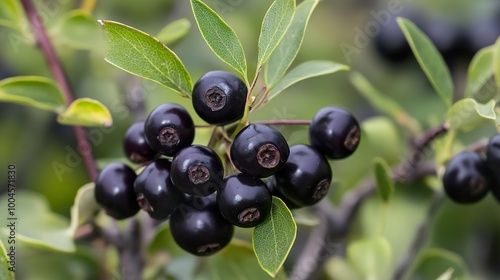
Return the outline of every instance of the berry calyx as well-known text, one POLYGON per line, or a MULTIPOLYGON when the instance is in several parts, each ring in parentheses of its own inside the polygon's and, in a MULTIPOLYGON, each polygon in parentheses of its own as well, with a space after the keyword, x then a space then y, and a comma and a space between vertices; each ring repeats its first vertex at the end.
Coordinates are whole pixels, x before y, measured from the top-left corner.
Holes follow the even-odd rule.
POLYGON ((211 149, 207 147, 199 145, 193 145, 183 149, 173 158, 170 177, 175 187, 186 194, 200 196, 208 196, 216 191, 224 176, 224 171, 222 162, 218 155, 211 149))
POLYGON ((154 159, 157 153, 150 147, 146 140, 144 132, 144 121, 140 121, 132 124, 127 130, 125 134, 123 144, 124 152, 128 159, 135 163, 143 163, 154 159))
POLYGON ((493 182, 491 174, 484 159, 479 155, 473 152, 461 152, 453 157, 448 164, 442 179, 445 192, 450 199, 458 203, 467 204, 478 202, 487 195, 493 182))
POLYGON ((230 73, 222 71, 210 71, 202 76, 195 84, 192 94, 192 101, 194 109, 201 118, 208 123, 216 125, 225 125, 236 121, 242 118, 244 113, 248 90, 244 82, 236 76, 230 73))
POLYGON ((288 160, 282 169, 275 174, 276 186, 279 193, 295 204, 301 206, 309 206, 315 204, 327 195, 332 178, 332 173, 330 165, 325 157, 309 145, 300 144, 290 147, 290 155, 288 160))
POLYGON ((351 113, 341 108, 335 107, 327 107, 318 111, 312 120, 309 131, 309 138, 311 145, 319 152, 333 159, 342 159, 351 155, 357 148, 360 141, 361 133, 359 123, 351 113))
POLYGON ((253 227, 263 222, 269 214, 272 206, 272 196, 266 185, 260 179, 243 174, 239 174, 229 176, 223 180, 217 193, 217 200, 220 211, 225 218, 235 226, 248 228, 253 227))
POLYGON ((137 177, 134 184, 134 189, 137 196, 137 201, 142 210, 147 211, 151 218, 162 220, 167 219, 176 208, 184 199, 184 194, 174 187, 170 179, 170 172, 171 164, 168 159, 160 158, 149 164, 145 168, 137 177))
POLYGON ((136 176, 135 172, 129 167, 120 163, 112 163, 108 165, 101 171, 96 180, 94 193, 97 203, 105 210, 106 214, 118 220, 128 218, 134 216, 140 209, 136 201, 136 195, 133 186, 136 176))
POLYGON ((147 142, 153 149, 162 154, 169 156, 173 156, 183 148, 189 146, 193 142, 195 131, 193 120, 187 111, 180 105, 173 103, 165 103, 154 109, 149 115, 145 122, 144 129, 147 142))
POLYGON ((256 177, 262 178, 271 176, 283 167, 289 156, 289 147, 285 139, 279 131, 269 126, 261 124, 250 124, 241 130, 236 136, 233 142, 230 150, 230 154, 232 161, 238 170, 246 174, 256 177))

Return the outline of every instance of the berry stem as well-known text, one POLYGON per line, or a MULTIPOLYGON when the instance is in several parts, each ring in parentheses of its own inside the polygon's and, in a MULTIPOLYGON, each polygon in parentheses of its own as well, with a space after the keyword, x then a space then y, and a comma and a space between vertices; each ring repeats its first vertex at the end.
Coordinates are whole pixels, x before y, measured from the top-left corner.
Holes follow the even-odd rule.
MULTIPOLYGON (((51 42, 31 0, 21 0, 21 3, 32 28, 36 39, 37 44, 41 51, 55 80, 61 89, 65 97, 68 106, 75 100, 74 96, 69 85, 68 80, 65 74, 51 42)), ((79 153, 82 157, 89 177, 91 181, 95 181, 97 174, 97 167, 94 159, 92 153, 79 153)), ((87 138, 85 130, 80 126, 73 126, 74 133, 78 144, 83 150, 91 150, 91 146, 87 138)))
POLYGON ((254 123, 269 125, 310 125, 311 121, 309 120, 271 120, 267 121, 260 121, 254 123))
POLYGON ((268 91, 267 87, 263 95, 260 99, 256 106, 255 105, 252 109, 252 111, 254 111, 256 110, 268 101, 267 98, 269 93, 269 89, 268 91))

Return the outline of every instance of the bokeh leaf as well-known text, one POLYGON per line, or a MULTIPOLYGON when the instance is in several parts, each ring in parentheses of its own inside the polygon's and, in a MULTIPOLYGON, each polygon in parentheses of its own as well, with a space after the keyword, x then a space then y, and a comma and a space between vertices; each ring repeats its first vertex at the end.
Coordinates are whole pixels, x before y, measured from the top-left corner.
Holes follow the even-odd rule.
POLYGON ((160 31, 157 36, 158 40, 165 44, 165 45, 169 45, 174 43, 178 41, 184 37, 188 34, 191 27, 191 24, 189 20, 185 18, 181 18, 170 23, 161 30, 160 31))
POLYGON ((294 16, 296 5, 294 0, 275 0, 267 11, 262 23, 258 44, 258 67, 264 64, 280 42, 287 31, 294 16))
POLYGON ((203 37, 208 45, 219 58, 240 73, 248 84, 247 71, 247 64, 243 48, 238 38, 235 33, 227 23, 213 10, 200 0, 191 0, 192 8, 196 22, 203 37))
POLYGON ((297 6, 295 14, 291 23, 287 31, 265 65, 264 74, 265 83, 268 89, 271 89, 284 75, 294 60, 297 55, 302 43, 307 25, 314 9, 319 1, 320 0, 306 0, 297 6))
POLYGON ((19 76, 17 77, 8 78, 0 81, 0 101, 11 102, 31 106, 42 109, 57 112, 59 112, 63 110, 65 106, 65 98, 61 91, 51 79, 37 76, 19 76))
POLYGON ((109 111, 103 104, 96 100, 88 98, 81 98, 72 102, 68 108, 58 116, 58 122, 62 124, 69 125, 94 126, 112 126, 112 117, 109 111))
POLYGON ((468 70, 467 84, 466 93, 466 97, 474 98, 480 102, 494 98, 496 94, 496 84, 494 87, 494 92, 489 92, 485 93, 481 91, 488 84, 489 80, 494 79, 494 50, 492 47, 488 47, 481 50, 475 55, 470 64, 468 70), (479 98, 475 98, 476 94, 479 98))
POLYGON ((20 1, 12 0, 4 0, 0 2, 0 25, 1 25, 15 29, 21 29, 22 27, 21 23, 25 22, 24 21, 24 15, 20 1))
POLYGON ((377 184, 377 189, 378 193, 382 199, 386 204, 390 199, 395 190, 394 183, 391 177, 391 170, 389 166, 383 158, 377 157, 374 160, 374 171, 377 184))
POLYGON ((351 242, 348 246, 347 251, 347 255, 350 261, 357 270, 364 276, 363 279, 379 280, 388 279, 387 273, 390 271, 392 260, 392 250, 389 242, 383 237, 375 237, 351 242))
POLYGON ((499 37, 494 46, 495 50, 494 51, 494 61, 495 77, 498 89, 499 87, 500 89, 500 37, 499 37))
MULTIPOLYGON (((10 280, 14 280, 15 279, 14 272, 8 269, 12 267, 10 263, 10 258, 7 254, 7 250, 2 241, 1 239, 0 242, 0 279, 10 280)), ((9 244, 8 246, 7 244, 7 248, 10 248, 9 244)))
POLYGON ((323 75, 330 74, 340 71, 345 71, 349 70, 349 67, 345 65, 329 61, 309 61, 301 64, 290 70, 276 86, 270 90, 269 95, 269 100, 275 97, 280 93, 287 88, 300 81, 310 78, 323 75))
POLYGON ((451 268, 450 268, 447 270, 436 279, 437 280, 452 280, 453 278, 453 274, 454 270, 451 268))
POLYGON ((131 27, 114 21, 100 20, 99 22, 102 26, 104 30, 107 49, 106 61, 125 71, 130 73, 158 83, 179 93, 185 97, 190 97, 193 85, 191 78, 184 65, 175 53, 157 39, 141 31, 131 27))
POLYGON ((403 18, 398 18, 397 21, 407 40, 418 62, 429 80, 438 94, 447 106, 451 106, 453 97, 453 84, 450 73, 442 56, 432 42, 415 24, 408 20, 403 18))
POLYGON ((494 122, 496 118, 496 114, 494 110, 496 102, 493 100, 485 104, 477 103, 475 99, 470 98, 466 98, 456 102, 449 110, 447 114, 447 121, 449 124, 451 129, 455 130, 468 131, 474 129, 488 121, 492 121, 494 122))
POLYGON ((94 195, 94 191, 95 183, 88 183, 80 188, 77 193, 75 199, 74 204, 71 209, 71 222, 70 229, 73 235, 77 229, 91 218, 98 211, 99 207, 95 199, 94 195))
POLYGON ((264 220, 264 222, 254 228, 252 236, 252 242, 254 251, 261 268, 273 277, 277 275, 289 253, 296 237, 297 227, 294 221, 292 214, 283 201, 278 198, 273 196, 273 202, 270 215, 264 220))
POLYGON ((420 254, 412 265, 412 268, 408 279, 436 279, 442 275, 446 270, 453 269, 453 279, 460 280, 468 279, 468 269, 466 264, 462 258, 457 254, 453 252, 437 248, 425 249, 421 254, 420 254))
POLYGON ((88 49, 97 48, 102 45, 102 37, 100 32, 99 25, 96 20, 81 10, 74 10, 65 15, 59 24, 59 28, 57 31, 57 35, 53 37, 63 43, 71 46, 75 48, 88 49))

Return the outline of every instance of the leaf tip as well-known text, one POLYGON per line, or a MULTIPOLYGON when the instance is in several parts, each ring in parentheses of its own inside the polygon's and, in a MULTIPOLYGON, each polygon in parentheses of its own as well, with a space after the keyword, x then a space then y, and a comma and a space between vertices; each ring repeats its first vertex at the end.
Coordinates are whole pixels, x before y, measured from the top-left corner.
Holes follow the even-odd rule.
POLYGON ((104 27, 105 23, 105 21, 103 20, 97 20, 97 21, 100 25, 104 27))

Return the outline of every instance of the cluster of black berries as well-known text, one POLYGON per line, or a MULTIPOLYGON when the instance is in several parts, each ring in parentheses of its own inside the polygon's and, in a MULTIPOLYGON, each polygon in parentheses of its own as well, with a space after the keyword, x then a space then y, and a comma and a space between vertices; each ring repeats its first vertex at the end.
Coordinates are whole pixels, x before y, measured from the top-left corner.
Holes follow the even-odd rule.
MULTIPOLYGON (((152 218, 162 220, 169 219, 172 235, 180 247, 193 254, 200 256, 212 255, 228 244, 233 236, 234 226, 249 228, 262 223, 270 213, 273 195, 280 197, 291 207, 296 208, 314 204, 326 196, 332 179, 332 172, 327 158, 341 159, 353 154, 360 140, 360 128, 356 119, 347 111, 334 107, 323 108, 316 114, 311 123, 309 132, 311 145, 298 145, 290 147, 281 133, 266 124, 250 124, 239 131, 233 140, 223 138, 227 143, 232 142, 228 154, 223 154, 224 162, 214 150, 205 146, 192 144, 195 133, 195 127, 189 113, 180 105, 167 103, 159 106, 150 113, 146 121, 133 124, 126 133, 124 141, 124 152, 131 161, 146 165, 138 175, 128 166, 118 163, 113 163, 104 168, 96 180, 95 195, 97 201, 108 215, 116 219, 125 219, 133 216, 141 209, 147 212, 152 218), (232 165, 242 173, 225 174, 225 164, 232 165), (267 178, 267 185, 262 178, 267 178)), ((201 77, 195 85, 192 95, 193 108, 201 118, 212 125, 225 125, 243 118, 248 91, 244 82, 232 74, 220 71, 212 71, 201 77)))
POLYGON ((458 203, 468 204, 477 202, 484 198, 490 190, 499 203, 500 201, 500 135, 495 135, 489 141, 486 150, 486 158, 477 153, 466 151, 455 155, 447 165, 446 170, 443 176, 443 183, 445 192, 450 199, 458 203))

